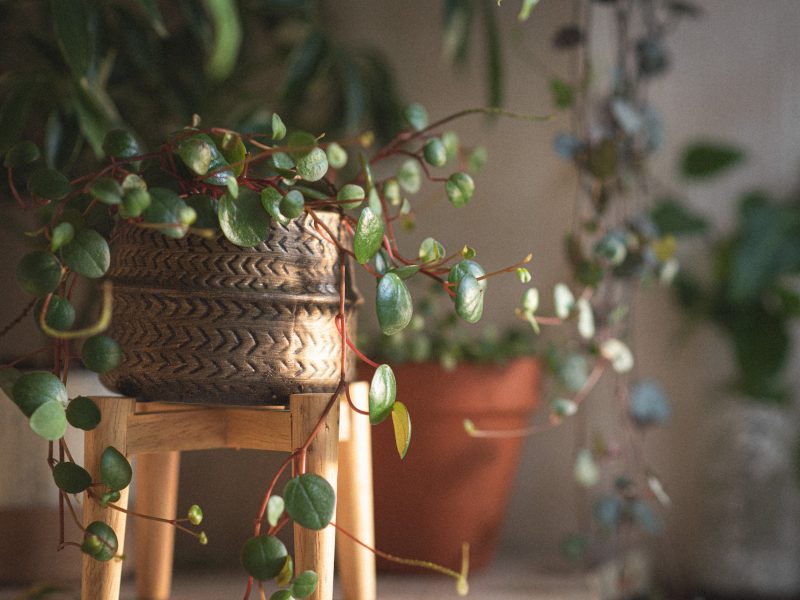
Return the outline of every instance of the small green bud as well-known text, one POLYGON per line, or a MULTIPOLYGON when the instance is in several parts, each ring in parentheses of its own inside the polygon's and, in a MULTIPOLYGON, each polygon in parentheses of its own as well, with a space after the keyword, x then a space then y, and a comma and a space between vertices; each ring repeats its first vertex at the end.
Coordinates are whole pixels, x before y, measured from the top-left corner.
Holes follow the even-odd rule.
POLYGON ((198 540, 201 545, 207 545, 208 543, 208 538, 205 532, 201 532, 198 536, 198 540))
POLYGON ((193 525, 198 525, 202 522, 203 518, 203 514, 202 510, 198 504, 192 504, 189 509, 187 515, 189 522, 193 525))

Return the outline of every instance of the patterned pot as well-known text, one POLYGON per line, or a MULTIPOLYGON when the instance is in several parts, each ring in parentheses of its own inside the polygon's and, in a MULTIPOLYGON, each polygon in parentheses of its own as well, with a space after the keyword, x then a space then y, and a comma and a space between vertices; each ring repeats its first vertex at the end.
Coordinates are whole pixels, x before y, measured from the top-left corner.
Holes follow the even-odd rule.
MULTIPOLYGON (((222 237, 210 241, 194 235, 174 240, 154 231, 125 224, 115 231, 112 243, 112 260, 108 275, 114 286, 113 318, 109 333, 121 346, 124 357, 119 367, 101 376, 101 381, 112 390, 141 400, 229 405, 283 404, 293 392, 333 392, 338 382, 340 366, 340 338, 335 323, 339 302, 339 269, 337 248, 320 237, 308 215, 284 227, 274 223, 268 240, 253 248, 239 248, 222 237)), ((346 297, 348 336, 355 338, 355 307, 361 300, 349 276, 346 297)), ((333 232, 341 231, 340 215, 320 212, 319 216, 333 232)))

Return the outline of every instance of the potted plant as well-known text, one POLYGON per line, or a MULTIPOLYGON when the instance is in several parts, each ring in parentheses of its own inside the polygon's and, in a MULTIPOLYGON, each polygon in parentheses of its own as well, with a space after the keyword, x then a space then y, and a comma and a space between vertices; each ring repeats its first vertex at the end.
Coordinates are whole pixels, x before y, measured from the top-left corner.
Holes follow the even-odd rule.
MULTIPOLYGON (((704 451, 707 461, 704 471, 705 490, 701 511, 702 541, 697 551, 697 586, 721 597, 789 598, 800 594, 800 579, 796 567, 800 554, 800 531, 796 528, 800 511, 800 488, 797 477, 797 419, 794 393, 785 380, 793 348, 792 331, 798 312, 797 276, 800 271, 800 209, 795 194, 781 201, 761 189, 741 195, 736 220, 730 231, 712 236, 708 265, 680 275, 675 289, 677 301, 694 323, 709 323, 728 340, 732 356, 733 374, 719 393, 724 398, 708 406, 704 451)), ((744 153, 726 145, 701 143, 691 145, 685 152, 682 171, 689 177, 706 177, 740 161, 744 153), (692 170, 701 151, 711 159, 692 170)))
MULTIPOLYGON (((330 406, 347 387, 349 346, 355 353, 350 313, 358 298, 348 280, 350 258, 366 265, 383 246, 387 254, 382 268, 372 271, 378 281, 375 310, 381 329, 389 335, 403 330, 413 317, 412 302, 404 279, 428 276, 454 298, 455 312, 468 323, 480 320, 487 277, 507 271, 524 272, 523 262, 487 275, 475 261, 472 249, 450 255, 432 238, 426 239, 413 259, 401 254, 392 224, 412 211, 407 195, 417 192, 424 178, 443 186, 443 195, 459 208, 475 193, 471 177, 461 170, 443 178, 431 172, 460 154, 451 137, 440 136, 443 127, 455 117, 502 110, 471 109, 429 125, 424 109, 414 104, 405 112, 409 127, 348 172, 348 152, 370 150, 372 135, 358 136, 338 144, 301 131, 288 135, 281 119, 273 112, 268 131, 250 132, 192 124, 167 136, 149 151, 127 129, 108 130, 99 146, 109 159, 70 178, 60 169, 45 165, 38 144, 19 140, 4 153, 7 193, 21 208, 36 210, 43 220, 32 236, 39 246, 24 256, 17 267, 18 284, 35 299, 34 319, 51 340, 41 351, 52 355, 51 370, 22 373, 12 368, 19 360, 2 366, 4 389, 29 420, 32 430, 50 442, 48 460, 64 511, 74 516, 72 495, 86 492, 86 500, 116 510, 114 503, 131 478, 129 461, 114 447, 103 451, 101 481, 94 481, 74 459, 63 437, 68 424, 90 430, 103 416, 87 397, 68 398, 64 384, 75 356, 80 355, 84 364, 121 392, 149 399, 229 403, 271 403, 298 389, 332 391, 330 406), (73 301, 76 281, 94 286, 103 277, 99 315, 89 326, 76 328, 73 301), (311 345, 324 357, 297 357, 311 345), (286 339, 283 356, 272 352, 280 337, 286 339), (308 325, 297 315, 305 311, 308 325)), ((292 578, 284 546, 272 535, 286 524, 272 481, 257 519, 258 534, 245 544, 242 559, 251 581, 278 578, 292 590, 316 580, 311 573, 292 578)), ((395 402, 396 382, 390 366, 374 364, 369 407, 354 407, 377 425, 391 415, 400 453, 405 455, 410 439, 410 416, 401 402, 395 402)), ((75 546, 100 561, 116 557, 116 533, 99 521, 85 526, 74 519, 83 536, 77 540, 62 539, 60 547, 75 546)), ((302 472, 302 459, 299 474, 287 484, 286 513, 307 527, 325 526, 331 514, 316 523, 292 502, 291 486, 314 485, 324 508, 332 510, 334 498, 330 484, 302 472)), ((73 36, 76 15, 55 4, 56 32, 65 60, 75 62, 84 41, 73 36)), ((185 518, 172 524, 206 542, 205 535, 181 524, 199 525, 203 513, 193 505, 185 518)), ((440 569, 455 577, 463 590, 467 573, 440 569)), ((302 447, 283 466, 302 457, 302 447)))
MULTIPOLYGON (((449 565, 457 561, 464 540, 471 546, 470 570, 484 568, 492 558, 506 510, 521 451, 521 437, 514 444, 504 440, 488 440, 476 443, 463 435, 463 419, 478 418, 496 428, 519 429, 526 427, 538 401, 540 363, 534 356, 534 339, 518 328, 500 332, 488 327, 475 336, 459 325, 436 288, 421 301, 407 330, 394 336, 381 336, 372 344, 374 356, 393 364, 398 380, 398 391, 409 410, 428 426, 415 430, 415 452, 400 464, 392 437, 387 430, 376 430, 373 435, 373 461, 386 467, 375 471, 376 544, 399 554, 442 560, 449 565), (482 490, 479 499, 469 490, 482 490), (417 533, 413 536, 404 535, 409 528, 417 533)), ((409 571, 412 567, 379 560, 379 568, 391 571, 409 571)))

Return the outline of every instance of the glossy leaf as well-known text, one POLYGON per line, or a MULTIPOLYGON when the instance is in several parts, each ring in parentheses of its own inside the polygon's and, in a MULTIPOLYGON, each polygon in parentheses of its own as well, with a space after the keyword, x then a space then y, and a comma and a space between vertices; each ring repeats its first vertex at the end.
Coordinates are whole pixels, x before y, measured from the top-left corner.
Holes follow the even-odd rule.
POLYGON ((32 163, 39 159, 41 155, 38 146, 32 142, 28 141, 22 141, 11 147, 4 157, 3 166, 10 169, 24 166, 32 163))
POLYGON ((341 188, 337 194, 337 200, 342 201, 340 205, 343 209, 348 210, 358 207, 362 203, 366 196, 364 189, 360 185, 352 184, 346 184, 341 188))
POLYGON ((48 402, 55 401, 65 405, 68 398, 66 388, 58 377, 48 372, 38 371, 21 375, 15 382, 12 389, 12 399, 27 417, 31 417, 36 409, 48 402))
POLYGON ((265 211, 258 194, 248 188, 243 188, 238 198, 233 198, 227 193, 220 198, 218 210, 219 224, 226 238, 233 243, 241 247, 254 247, 266 240, 269 234, 269 216, 265 211))
POLYGON ((466 173, 458 172, 451 175, 448 179, 445 186, 448 199, 456 208, 461 207, 468 203, 474 194, 475 188, 474 182, 471 176, 466 173))
POLYGON ((376 370, 371 381, 369 392, 369 417, 371 425, 376 425, 382 422, 391 414, 396 398, 396 382, 394 374, 390 366, 386 364, 382 364, 376 370))
POLYGON ((141 215, 145 223, 158 224, 165 224, 158 231, 167 237, 180 238, 184 236, 186 232, 185 227, 181 226, 180 212, 188 206, 176 193, 169 189, 156 187, 149 190, 151 202, 141 215))
POLYGON ((392 407, 391 415, 393 424, 396 447, 400 458, 404 459, 410 445, 411 435, 411 422, 410 415, 405 405, 399 401, 395 401, 392 407))
POLYGON ((50 400, 37 407, 30 417, 29 424, 31 428, 36 434, 45 439, 51 441, 57 440, 65 435, 67 423, 65 413, 64 404, 57 400, 50 400))
POLYGON ((54 254, 44 251, 34 251, 24 256, 17 265, 16 272, 16 278, 19 285, 25 292, 35 296, 44 296, 53 291, 59 284, 61 277, 61 265, 54 254))
POLYGON ((327 172, 328 168, 328 162, 326 152, 318 147, 316 140, 311 134, 304 132, 295 132, 290 135, 288 139, 288 144, 290 148, 290 154, 295 163, 298 174, 304 179, 308 181, 317 181, 323 178, 327 172))
POLYGON ((426 162, 432 166, 437 167, 443 166, 447 161, 447 150, 441 139, 436 137, 431 137, 425 144, 423 148, 423 154, 426 162))
MULTIPOLYGON (((247 151, 241 136, 237 133, 228 131, 224 133, 214 134, 211 137, 225 160, 231 167, 233 176, 238 177, 243 173, 245 166, 245 162, 247 151)), ((232 178, 228 177, 228 183, 230 184, 232 178)))
POLYGON ((381 330, 386 335, 393 335, 403 330, 410 323, 413 313, 413 308, 411 296, 406 285, 398 275, 390 272, 382 276, 378 284, 376 294, 376 313, 381 330))
POLYGON ((188 137, 184 137, 176 143, 176 152, 182 161, 193 173, 204 178, 205 182, 215 185, 226 185, 228 177, 234 173, 231 169, 225 169, 228 163, 212 138, 204 133, 199 133, 188 137))
POLYGON ((59 462, 53 469, 53 477, 57 487, 61 490, 70 494, 77 494, 82 492, 88 488, 92 483, 91 475, 82 467, 72 462, 59 462))
POLYGON ((66 409, 66 414, 67 420, 72 426, 85 431, 89 431, 95 428, 100 422, 102 417, 100 410, 94 401, 90 398, 83 396, 78 396, 70 401, 66 409))
POLYGON ((486 279, 478 279, 486 274, 480 264, 472 260, 464 258, 450 270, 448 277, 448 283, 453 284, 455 289, 465 275, 470 274, 475 278, 483 289, 485 289, 488 283, 486 279))
POLYGON ((292 519, 305 528, 315 530, 321 530, 327 526, 334 514, 335 500, 335 493, 332 487, 324 478, 312 473, 306 473, 290 480, 284 488, 283 495, 287 512, 292 519))
POLYGON ((464 320, 469 323, 475 323, 479 321, 482 315, 483 309, 483 288, 480 282, 471 274, 466 274, 459 283, 457 288, 455 302, 456 313, 464 320))
MULTIPOLYGON (((74 324, 76 316, 76 312, 69 300, 58 295, 54 294, 50 300, 45 318, 45 323, 50 327, 57 330, 64 331, 70 328, 74 324)), ((39 326, 41 314, 44 307, 44 298, 40 298, 34 307, 34 316, 37 326, 39 326)))
POLYGON ((132 476, 132 468, 125 456, 112 446, 108 446, 103 452, 101 456, 100 467, 100 476, 102 483, 112 491, 120 491, 126 488, 130 483, 132 476))
POLYGON ((426 109, 420 103, 412 103, 405 108, 403 112, 403 116, 405 120, 412 129, 419 131, 425 128, 428 124, 428 115, 426 109))
POLYGON ((115 179, 108 177, 104 177, 96 180, 91 184, 88 191, 92 197, 105 204, 112 205, 116 205, 121 203, 123 191, 121 186, 115 179))
POLYGON ((443 245, 433 238, 429 237, 421 242, 418 252, 419 259, 424 263, 438 263, 446 257, 446 251, 443 245))
POLYGON ((402 165, 397 175, 397 179, 401 187, 410 194, 415 194, 420 190, 422 181, 419 165, 415 159, 407 159, 402 165))
POLYGON ((53 227, 51 234, 51 251, 55 252, 73 239, 75 232, 75 227, 70 223, 66 222, 62 222, 53 227))
POLYGON ((285 510, 285 503, 282 497, 272 494, 269 499, 267 506, 267 519, 270 526, 274 527, 279 521, 285 510))
POLYGON ((313 571, 309 570, 301 573, 297 576, 291 586, 291 593, 293 597, 299 600, 307 598, 313 594, 317 587, 318 581, 318 575, 313 571))
POLYGON ((87 526, 85 535, 81 550, 98 561, 105 562, 111 560, 116 554, 118 546, 118 540, 116 535, 112 528, 102 521, 94 521, 87 526))
POLYGON ((280 116, 276 113, 273 113, 271 120, 272 139, 276 141, 282 140, 286 135, 287 131, 284 123, 280 116))
POLYGON ((305 201, 302 193, 295 189, 289 191, 282 199, 279 206, 282 214, 289 219, 294 219, 304 214, 304 209, 305 201))
POLYGON ((102 144, 103 151, 109 156, 120 159, 126 159, 143 154, 143 150, 132 134, 125 130, 121 129, 113 129, 106 134, 102 144))
POLYGON ((382 245, 384 232, 384 221, 377 215, 372 210, 369 206, 365 206, 362 210, 358 220, 354 236, 354 252, 356 260, 361 264, 367 263, 376 253, 382 245))
POLYGON ((260 581, 265 581, 276 577, 284 566, 288 557, 288 553, 283 543, 277 537, 266 535, 249 538, 244 544, 241 556, 241 563, 249 575, 260 581))
POLYGON ((62 256, 65 263, 72 271, 90 279, 101 278, 106 272, 110 265, 110 251, 107 241, 95 230, 88 228, 84 228, 77 232, 74 238, 62 248, 62 256))
POLYGON ((105 373, 117 367, 122 361, 122 352, 120 346, 110 337, 106 335, 100 334, 87 338, 83 345, 81 354, 84 364, 88 369, 97 373, 105 373))
POLYGON ((68 179, 61 173, 55 170, 46 168, 41 168, 34 171, 28 178, 28 188, 31 193, 41 198, 51 200, 60 200, 67 196, 72 190, 68 179))

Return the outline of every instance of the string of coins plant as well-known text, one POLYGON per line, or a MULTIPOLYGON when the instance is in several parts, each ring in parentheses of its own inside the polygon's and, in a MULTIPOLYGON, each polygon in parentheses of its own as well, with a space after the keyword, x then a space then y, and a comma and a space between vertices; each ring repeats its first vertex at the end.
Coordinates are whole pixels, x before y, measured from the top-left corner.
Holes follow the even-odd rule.
POLYGON ((648 99, 649 84, 668 70, 670 59, 664 40, 683 17, 698 17, 701 11, 688 2, 611 0, 576 1, 575 22, 558 29, 552 40, 555 50, 574 53, 572 83, 546 72, 555 106, 570 112, 573 131, 559 134, 554 141, 555 152, 575 165, 579 176, 573 231, 566 236, 566 253, 579 291, 561 282, 553 287, 554 315, 539 315, 540 295, 536 287, 527 290, 516 313, 539 334, 541 326, 574 324, 578 334, 551 346, 546 355, 554 390, 548 422, 515 431, 487 431, 466 420, 465 429, 473 437, 510 437, 528 435, 554 428, 576 413, 606 374, 613 374, 614 401, 623 418, 625 443, 615 444, 596 431, 591 444, 585 438, 575 455, 574 477, 583 490, 607 488, 596 495, 592 511, 597 525, 566 539, 564 549, 573 560, 586 557, 593 542, 597 551, 608 534, 624 537, 638 528, 653 534, 661 529, 652 500, 665 507, 671 502, 655 472, 647 465, 643 450, 645 433, 668 420, 671 412, 664 391, 652 378, 634 379, 634 356, 630 347, 636 294, 642 289, 671 283, 678 270, 675 235, 691 231, 677 222, 687 217, 674 202, 653 202, 653 181, 647 170, 649 158, 663 144, 662 120, 648 99), (592 94, 592 58, 588 49, 591 25, 599 16, 611 17, 616 33, 613 70, 607 93, 592 94), (604 477, 602 462, 608 464, 612 475, 604 477))
MULTIPOLYGON (((395 236, 395 224, 413 217, 408 195, 418 193, 424 178, 443 186, 447 199, 457 208, 468 203, 476 190, 472 177, 459 167, 468 163, 467 151, 459 148, 455 134, 439 131, 451 120, 475 113, 507 113, 494 109, 468 109, 429 125, 425 109, 414 104, 404 112, 410 126, 369 159, 362 154, 359 167, 348 160, 348 151, 367 149, 373 141, 369 133, 337 144, 302 131, 288 134, 280 116, 273 114, 270 134, 241 133, 221 128, 200 128, 199 120, 171 136, 154 151, 147 151, 125 130, 110 130, 102 145, 110 160, 98 170, 70 179, 59 171, 41 166, 40 149, 28 140, 13 146, 4 157, 9 192, 22 209, 37 211, 43 225, 29 234, 40 246, 23 257, 17 267, 17 282, 34 300, 2 333, 7 333, 30 309, 49 343, 0 368, 3 389, 29 419, 30 428, 48 442, 48 460, 59 495, 62 516, 66 510, 84 534, 81 541, 66 541, 62 521, 59 548, 74 546, 101 562, 117 558, 117 534, 100 520, 84 526, 75 512, 72 496, 86 491, 86 499, 113 510, 124 510, 114 504, 131 481, 132 467, 118 448, 106 447, 100 461, 100 481, 96 481, 74 458, 64 438, 67 425, 90 431, 103 417, 90 397, 68 398, 66 385, 71 365, 77 357, 72 342, 84 338, 81 357, 87 368, 102 374, 118 365, 123 354, 115 341, 103 333, 111 320, 112 284, 103 282, 101 315, 92 326, 73 330, 76 312, 71 302, 78 281, 95 285, 109 267, 117 222, 155 230, 168 237, 221 235, 240 247, 255 247, 270 235, 271 221, 280 224, 309 216, 320 236, 337 247, 339 255, 339 311, 336 321, 341 338, 340 379, 312 435, 286 459, 269 484, 255 522, 254 536, 243 545, 242 562, 248 574, 247 599, 256 580, 263 597, 264 581, 274 579, 279 588, 273 599, 303 598, 313 593, 318 578, 312 571, 293 575, 292 560, 276 534, 291 520, 313 530, 333 525, 334 490, 324 478, 305 472, 305 454, 339 395, 345 393, 352 408, 376 426, 391 417, 401 458, 409 448, 412 421, 403 403, 396 400, 396 381, 390 365, 373 363, 346 337, 344 280, 352 257, 377 279, 375 312, 382 331, 390 335, 402 331, 412 319, 412 299, 404 280, 414 277, 430 277, 452 298, 456 315, 470 324, 481 318, 488 277, 507 272, 524 272, 524 262, 488 274, 474 259, 475 251, 467 246, 451 255, 433 237, 424 240, 414 258, 402 254, 395 236), (348 349, 375 368, 366 409, 352 405, 345 372, 348 349), (41 352, 52 355, 52 371, 20 373, 14 366, 41 352), (335 210, 343 215, 347 239, 337 239, 317 213, 335 210), (292 464, 295 473, 279 496, 274 492, 280 475, 292 464), (455 163, 456 171, 440 176, 431 170, 455 163), (375 175, 378 168, 391 173, 382 179, 375 175)), ((428 568, 456 578, 460 593, 467 593, 467 550, 460 572, 423 561, 394 557, 370 548, 383 557, 428 568)), ((205 534, 189 528, 202 522, 202 509, 193 504, 184 519, 163 520, 207 543, 205 534)))

